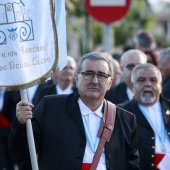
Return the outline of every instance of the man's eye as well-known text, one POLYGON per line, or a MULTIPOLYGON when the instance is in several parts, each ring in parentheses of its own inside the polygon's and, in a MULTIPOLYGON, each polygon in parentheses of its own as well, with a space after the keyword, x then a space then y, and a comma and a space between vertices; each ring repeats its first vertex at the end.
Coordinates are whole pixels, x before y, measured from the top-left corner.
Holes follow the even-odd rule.
POLYGON ((94 74, 90 72, 85 72, 87 73, 83 73, 88 76, 92 76, 94 74))
POLYGON ((152 79, 151 82, 156 83, 159 81, 156 79, 152 79))
POLYGON ((107 78, 107 75, 103 74, 98 74, 98 76, 103 78, 107 78))
POLYGON ((144 82, 144 79, 138 79, 138 82, 144 82))

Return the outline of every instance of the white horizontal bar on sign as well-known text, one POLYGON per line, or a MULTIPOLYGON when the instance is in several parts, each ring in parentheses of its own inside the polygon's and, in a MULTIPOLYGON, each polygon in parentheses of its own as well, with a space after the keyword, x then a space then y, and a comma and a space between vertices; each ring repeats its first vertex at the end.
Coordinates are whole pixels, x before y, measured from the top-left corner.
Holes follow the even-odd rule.
POLYGON ((126 4, 126 0, 90 0, 90 6, 125 6, 126 4))

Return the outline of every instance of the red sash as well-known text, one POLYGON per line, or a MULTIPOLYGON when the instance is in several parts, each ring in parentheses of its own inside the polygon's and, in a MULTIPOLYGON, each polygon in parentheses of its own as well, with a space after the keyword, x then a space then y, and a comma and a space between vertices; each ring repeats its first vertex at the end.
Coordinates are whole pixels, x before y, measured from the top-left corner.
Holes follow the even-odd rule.
POLYGON ((9 121, 5 118, 1 112, 0 113, 0 128, 10 128, 11 125, 10 125, 9 121))
POLYGON ((82 165, 82 169, 80 170, 90 170, 91 164, 92 163, 83 163, 82 165))
POLYGON ((166 154, 155 154, 154 159, 154 170, 159 170, 161 169, 157 168, 158 165, 161 161, 165 155, 166 154))

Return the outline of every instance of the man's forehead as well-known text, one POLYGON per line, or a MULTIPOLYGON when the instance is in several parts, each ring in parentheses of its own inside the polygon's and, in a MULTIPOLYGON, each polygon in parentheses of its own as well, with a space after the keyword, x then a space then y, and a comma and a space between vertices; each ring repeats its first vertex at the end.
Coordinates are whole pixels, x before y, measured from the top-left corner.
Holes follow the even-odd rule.
POLYGON ((89 61, 85 60, 82 66, 82 69, 80 70, 85 71, 92 71, 97 73, 98 72, 102 72, 108 74, 109 74, 109 68, 107 62, 103 60, 87 60, 89 61))
POLYGON ((126 61, 125 61, 128 65, 130 63, 135 64, 139 64, 144 63, 144 59, 142 58, 143 57, 138 54, 132 54, 126 57, 126 61))
POLYGON ((141 77, 148 78, 155 78, 153 77, 158 78, 158 74, 157 74, 156 70, 152 69, 141 69, 137 71, 137 78, 141 77))
POLYGON ((82 67, 86 68, 84 67, 89 68, 87 67, 91 68, 94 68, 95 65, 95 68, 99 66, 108 67, 108 65, 106 61, 102 60, 91 60, 87 59, 85 60, 84 61, 82 65, 82 67))

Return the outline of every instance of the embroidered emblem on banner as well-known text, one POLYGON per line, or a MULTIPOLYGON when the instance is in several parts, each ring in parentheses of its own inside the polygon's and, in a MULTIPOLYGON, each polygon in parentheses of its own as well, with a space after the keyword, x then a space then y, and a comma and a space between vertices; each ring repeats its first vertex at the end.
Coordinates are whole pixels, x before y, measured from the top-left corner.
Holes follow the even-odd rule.
POLYGON ((9 40, 15 41, 18 37, 21 42, 34 40, 33 27, 33 23, 31 19, 31 11, 21 0, 7 1, 4 0, 3 2, 0 2, 0 45, 3 45, 11 42, 9 40), (6 29, 2 29, 5 25, 6 27, 6 29))
POLYGON ((10 90, 18 90, 27 88, 43 81, 50 77, 54 68, 56 68, 58 61, 58 45, 57 28, 56 28, 54 12, 55 10, 52 0, 28 0, 0 0, 0 78, 0 85, 1 89, 10 90), (10 76, 10 79, 6 78, 10 76))

